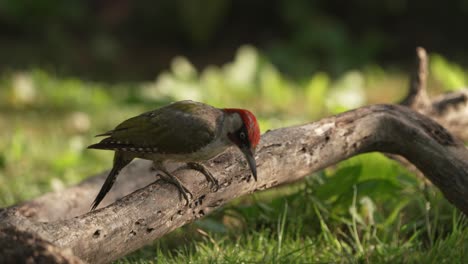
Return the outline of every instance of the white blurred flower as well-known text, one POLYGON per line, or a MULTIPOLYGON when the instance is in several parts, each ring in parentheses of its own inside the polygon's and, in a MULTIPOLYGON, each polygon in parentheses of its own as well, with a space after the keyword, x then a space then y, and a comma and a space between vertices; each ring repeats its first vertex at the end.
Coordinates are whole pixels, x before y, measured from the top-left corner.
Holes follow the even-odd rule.
POLYGON ((67 119, 66 124, 67 122, 67 127, 73 131, 78 133, 82 133, 87 132, 90 128, 91 123, 89 117, 86 113, 82 112, 72 112, 67 119))
POLYGON ((371 225, 375 225, 374 214, 376 210, 376 207, 374 203, 370 197, 366 196, 360 199, 360 203, 365 211, 365 215, 369 224, 371 225))
POLYGON ((240 86, 247 86, 251 85, 254 79, 258 64, 258 53, 254 47, 248 45, 240 47, 236 55, 234 62, 227 64, 224 68, 225 73, 227 78, 233 83, 240 86))
POLYGON ((36 88, 32 79, 30 75, 25 73, 16 73, 13 77, 12 83, 12 87, 13 97, 16 102, 20 104, 28 104, 33 103, 36 98, 37 93, 36 92, 36 88))
POLYGON ((60 191, 64 189, 65 187, 64 183, 63 182, 63 181, 58 178, 54 178, 50 181, 50 185, 53 191, 60 191))
POLYGON ((337 109, 340 111, 352 109, 359 107, 365 104, 366 100, 366 97, 364 89, 364 78, 360 72, 352 71, 345 74, 330 90, 327 96, 326 103, 327 108, 335 112, 337 112, 333 110, 337 109))
POLYGON ((174 99, 175 101, 191 99, 190 100, 200 101, 202 98, 202 92, 199 86, 199 83, 194 81, 188 80, 181 80, 174 78, 174 76, 166 72, 159 75, 156 81, 142 85, 140 91, 141 96, 148 99, 158 100, 162 98, 167 97, 174 99))
POLYGON ((172 61, 171 65, 171 69, 175 76, 178 78, 185 80, 193 79, 197 76, 197 72, 195 68, 190 62, 187 58, 180 56, 176 56, 172 61))

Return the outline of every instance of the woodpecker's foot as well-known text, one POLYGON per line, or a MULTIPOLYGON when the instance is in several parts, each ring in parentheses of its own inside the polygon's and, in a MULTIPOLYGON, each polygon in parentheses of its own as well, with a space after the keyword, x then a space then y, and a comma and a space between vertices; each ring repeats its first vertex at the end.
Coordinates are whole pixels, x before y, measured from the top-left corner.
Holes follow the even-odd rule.
POLYGON ((178 179, 172 174, 164 170, 161 170, 162 173, 159 173, 161 179, 176 186, 181 194, 185 200, 187 206, 190 202, 191 198, 193 198, 193 194, 181 183, 179 179, 178 179), (189 197, 190 195, 190 199, 189 197))
POLYGON ((190 169, 198 171, 202 173, 205 177, 207 181, 211 184, 211 188, 214 192, 218 191, 219 187, 219 184, 217 179, 202 165, 198 163, 192 162, 187 162, 186 165, 179 168, 175 171, 186 169, 190 169))

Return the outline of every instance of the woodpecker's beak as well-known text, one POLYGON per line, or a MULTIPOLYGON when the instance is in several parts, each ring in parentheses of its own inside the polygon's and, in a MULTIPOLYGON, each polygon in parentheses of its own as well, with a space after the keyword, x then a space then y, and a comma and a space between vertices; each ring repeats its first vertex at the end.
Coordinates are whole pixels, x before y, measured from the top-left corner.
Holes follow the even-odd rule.
POLYGON ((255 181, 257 181, 257 175, 256 162, 254 156, 254 151, 247 147, 242 147, 241 150, 243 153, 246 159, 251 170, 255 181))

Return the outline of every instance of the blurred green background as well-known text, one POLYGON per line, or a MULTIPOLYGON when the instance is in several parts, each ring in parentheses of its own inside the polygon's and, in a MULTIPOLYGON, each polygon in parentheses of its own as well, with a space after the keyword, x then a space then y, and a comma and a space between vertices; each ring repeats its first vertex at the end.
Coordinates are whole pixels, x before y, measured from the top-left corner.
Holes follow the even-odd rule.
MULTIPOLYGON (((193 99, 221 107, 246 107, 257 114, 263 132, 269 129, 304 123, 371 103, 396 103, 405 96, 417 46, 424 46, 430 53, 429 91, 431 95, 466 87, 468 80, 466 47, 468 43, 464 20, 468 12, 468 1, 409 1, 405 0, 371 1, 307 1, 303 0, 245 1, 215 0, 137 1, 121 0, 77 1, 24 1, 0 0, 0 206, 8 206, 77 183, 89 176, 110 168, 112 152, 87 150, 86 146, 97 141, 92 136, 110 129, 127 118, 177 100, 193 99)), ((184 227, 119 261, 125 263, 305 263, 329 262, 337 263, 468 263, 468 231, 466 218, 445 200, 437 189, 381 154, 372 153, 359 156, 307 177, 304 181, 243 197, 199 221, 184 227)))
POLYGON ((151 80, 158 72, 167 68, 171 59, 179 54, 185 56, 199 68, 212 64, 220 64, 230 61, 240 44, 253 44, 283 72, 296 77, 306 77, 319 69, 337 75, 345 71, 375 63, 400 67, 411 61, 415 45, 422 45, 432 52, 439 53, 466 66, 468 56, 466 52, 467 35, 465 19, 468 14, 468 0, 457 0, 444 2, 416 0, 386 0, 382 1, 360 0, 347 1, 269 0, 250 1, 246 0, 161 0, 157 1, 105 0, 74 0, 64 1, 54 0, 32 1, 1 0, 0 5, 0 69, 22 69, 26 67, 39 67, 63 74, 89 78, 95 80, 120 81, 132 81, 151 80))

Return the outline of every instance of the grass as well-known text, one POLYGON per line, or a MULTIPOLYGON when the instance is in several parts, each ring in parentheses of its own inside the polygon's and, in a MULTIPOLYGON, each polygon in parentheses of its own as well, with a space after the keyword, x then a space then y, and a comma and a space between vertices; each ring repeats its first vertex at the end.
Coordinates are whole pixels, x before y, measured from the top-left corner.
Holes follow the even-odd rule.
POLYGON ((176 232, 124 258, 117 263, 333 263, 464 263, 468 258, 466 251, 468 244, 466 240, 468 233, 467 219, 449 204, 434 187, 425 186, 398 165, 379 154, 366 154, 344 162, 334 169, 308 177, 306 181, 255 194, 251 197, 240 198, 208 218, 180 229, 176 232), (375 168, 385 167, 379 171, 385 174, 369 174, 372 170, 357 170, 356 164, 365 163, 375 168), (369 189, 370 177, 379 182, 380 187, 369 189), (398 186, 388 185, 387 181, 389 177, 397 178, 398 186), (338 190, 333 193, 322 191, 336 185, 338 190), (339 182, 346 182, 347 187, 337 186, 339 182))
MULTIPOLYGON (((154 82, 138 84, 107 84, 86 82, 72 78, 60 78, 39 70, 21 73, 5 73, 0 79, 0 158, 0 205, 4 207, 74 184, 109 167, 112 157, 111 152, 86 150, 86 146, 94 142, 93 135, 111 128, 124 119, 175 100, 191 98, 219 106, 249 107, 258 115, 263 130, 306 122, 367 103, 394 102, 403 97, 408 80, 404 75, 374 67, 348 73, 338 79, 333 79, 325 73, 317 73, 307 80, 293 81, 282 75, 251 47, 243 47, 233 62, 221 67, 210 67, 198 72, 186 59, 176 58, 169 72, 161 74, 154 82)), ((468 219, 447 202, 436 188, 417 177, 395 162, 378 153, 372 153, 354 157, 335 166, 314 174, 299 182, 239 198, 207 217, 188 225, 121 259, 116 263, 466 263, 468 259, 468 219)), ((463 69, 446 61, 438 56, 434 68, 441 77, 446 71, 452 72, 446 86, 442 79, 432 79, 429 85, 441 91, 445 86, 452 90, 454 81, 462 82, 463 69)))

